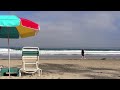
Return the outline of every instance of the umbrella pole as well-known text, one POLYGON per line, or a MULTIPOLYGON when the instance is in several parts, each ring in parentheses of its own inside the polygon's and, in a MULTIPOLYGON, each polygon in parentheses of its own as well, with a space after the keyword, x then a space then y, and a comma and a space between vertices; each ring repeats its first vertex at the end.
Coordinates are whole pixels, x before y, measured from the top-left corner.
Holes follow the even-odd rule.
POLYGON ((9 78, 10 76, 10 51, 9 47, 10 49, 9 44, 9 28, 8 30, 8 53, 9 59, 8 63, 9 67, 9 78))

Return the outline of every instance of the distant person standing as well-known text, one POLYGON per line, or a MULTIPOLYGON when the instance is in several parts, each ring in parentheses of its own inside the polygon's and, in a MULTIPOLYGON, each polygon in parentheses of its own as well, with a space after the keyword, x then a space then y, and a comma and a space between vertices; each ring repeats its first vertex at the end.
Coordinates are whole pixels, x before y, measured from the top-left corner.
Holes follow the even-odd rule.
POLYGON ((82 58, 80 59, 85 59, 84 50, 83 48, 81 51, 81 54, 82 58))

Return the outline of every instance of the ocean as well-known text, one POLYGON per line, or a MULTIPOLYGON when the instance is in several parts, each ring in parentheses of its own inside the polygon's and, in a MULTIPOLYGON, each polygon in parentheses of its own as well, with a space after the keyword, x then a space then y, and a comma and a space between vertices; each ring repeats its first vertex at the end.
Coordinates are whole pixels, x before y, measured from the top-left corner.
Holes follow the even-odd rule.
MULTIPOLYGON (((55 60, 60 59, 73 59, 71 60, 76 59, 80 59, 81 57, 81 49, 69 49, 65 48, 61 49, 51 49, 53 48, 49 49, 45 48, 40 48, 40 59, 47 59, 45 60, 53 59, 57 59, 55 60)), ((110 59, 120 59, 120 49, 84 49, 85 51, 85 57, 88 59, 102 59, 104 60, 109 58, 110 59)), ((20 48, 10 48, 10 58, 13 59, 21 59, 22 55, 22 49, 20 48)), ((8 48, 0 48, 0 59, 8 59, 8 48)))

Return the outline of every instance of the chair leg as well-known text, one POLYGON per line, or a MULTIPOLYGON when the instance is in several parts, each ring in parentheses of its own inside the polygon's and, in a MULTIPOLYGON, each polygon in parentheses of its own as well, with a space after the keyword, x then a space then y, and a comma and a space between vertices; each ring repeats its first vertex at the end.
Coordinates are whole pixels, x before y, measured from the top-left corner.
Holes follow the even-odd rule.
POLYGON ((42 69, 38 69, 38 76, 41 76, 42 74, 42 69))
POLYGON ((19 70, 19 77, 21 77, 21 70, 19 70))

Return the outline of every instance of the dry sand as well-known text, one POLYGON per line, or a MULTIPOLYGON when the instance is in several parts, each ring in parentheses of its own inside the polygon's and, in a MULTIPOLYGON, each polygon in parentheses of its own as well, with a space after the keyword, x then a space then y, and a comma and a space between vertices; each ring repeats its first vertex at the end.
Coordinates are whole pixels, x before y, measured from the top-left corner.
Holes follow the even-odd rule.
MULTIPOLYGON (((9 76, 0 76, 0 80, 1 79, 120 79, 120 59, 114 60, 115 59, 103 60, 93 60, 87 59, 83 60, 79 59, 81 60, 40 60, 40 64, 39 66, 43 71, 42 75, 39 77, 37 73, 33 75, 22 75, 21 77, 13 76, 12 76, 9 78, 9 76)), ((22 64, 22 60, 11 60, 11 67, 18 67, 20 68, 22 64)), ((8 60, 0 60, 0 65, 7 66, 8 66, 8 60)))

